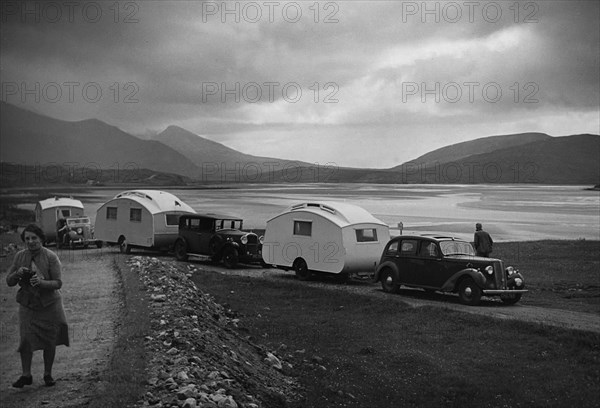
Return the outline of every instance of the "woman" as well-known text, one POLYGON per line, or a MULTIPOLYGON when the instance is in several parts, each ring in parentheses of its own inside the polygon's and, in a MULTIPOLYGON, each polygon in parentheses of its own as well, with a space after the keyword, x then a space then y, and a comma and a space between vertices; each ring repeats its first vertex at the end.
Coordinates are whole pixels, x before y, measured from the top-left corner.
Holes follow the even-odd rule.
POLYGON ((56 346, 61 345, 69 346, 68 327, 63 307, 60 289, 62 285, 61 276, 61 264, 57 255, 43 246, 45 236, 42 230, 36 224, 29 224, 20 235, 28 248, 16 253, 6 279, 8 286, 21 285, 17 295, 17 302, 19 303, 20 343, 17 351, 21 354, 22 376, 12 386, 18 388, 32 384, 31 365, 34 350, 43 350, 44 368, 44 381, 46 386, 52 386, 56 383, 52 377, 52 367, 54 362, 56 346))

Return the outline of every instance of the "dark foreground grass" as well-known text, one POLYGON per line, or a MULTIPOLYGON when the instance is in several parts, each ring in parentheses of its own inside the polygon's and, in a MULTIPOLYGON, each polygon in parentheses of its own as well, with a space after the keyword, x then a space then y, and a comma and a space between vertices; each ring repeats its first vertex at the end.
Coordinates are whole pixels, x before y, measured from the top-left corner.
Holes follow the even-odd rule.
POLYGON ((292 279, 278 281, 220 275, 215 273, 202 273, 193 277, 197 284, 240 315, 240 330, 257 342, 265 344, 294 366, 290 373, 297 376, 306 389, 306 397, 296 407, 443 407, 598 407, 600 402, 597 392, 600 381, 600 336, 592 333, 564 330, 519 322, 499 321, 435 307, 409 308, 398 299, 379 299, 338 291, 310 288, 292 279))
POLYGON ((493 256, 502 259, 505 265, 512 265, 516 267, 523 273, 527 287, 531 291, 521 299, 523 304, 564 309, 583 312, 600 313, 600 242, 587 240, 545 240, 526 242, 512 242, 495 244, 493 256))

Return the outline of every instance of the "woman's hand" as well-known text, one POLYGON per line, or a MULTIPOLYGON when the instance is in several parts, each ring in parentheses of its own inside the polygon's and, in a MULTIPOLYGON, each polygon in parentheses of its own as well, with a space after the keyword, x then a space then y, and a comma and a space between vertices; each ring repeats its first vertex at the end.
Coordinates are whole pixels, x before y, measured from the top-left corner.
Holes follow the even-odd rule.
POLYGON ((29 268, 25 267, 19 267, 15 274, 19 279, 20 279, 29 274, 31 271, 29 268))

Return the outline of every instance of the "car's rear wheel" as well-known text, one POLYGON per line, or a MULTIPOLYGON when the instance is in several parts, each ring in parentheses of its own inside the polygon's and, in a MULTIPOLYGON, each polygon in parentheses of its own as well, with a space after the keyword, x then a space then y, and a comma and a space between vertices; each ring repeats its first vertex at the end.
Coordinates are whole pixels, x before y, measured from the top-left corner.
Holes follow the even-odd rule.
POLYGON ((309 279, 311 275, 306 262, 304 259, 300 258, 301 259, 297 259, 294 263, 294 267, 295 273, 298 279, 304 281, 308 280, 309 279))
POLYGON ((387 293, 398 293, 400 289, 400 283, 398 282, 393 270, 387 268, 382 271, 380 278, 381 283, 383 291, 387 293))
POLYGON ((224 250, 223 255, 223 262, 226 267, 230 269, 231 269, 236 267, 238 263, 239 257, 238 251, 234 248, 233 247, 229 247, 224 250))
POLYGON ((175 256, 178 261, 187 261, 188 257, 187 250, 187 246, 185 242, 181 239, 175 242, 174 250, 175 256))
POLYGON ((460 301, 462 304, 474 306, 479 304, 482 294, 481 289, 477 285, 473 279, 469 278, 464 278, 460 283, 458 289, 458 293, 460 301))
POLYGON ((517 303, 521 298, 522 294, 520 293, 516 293, 514 294, 507 294, 501 295, 501 299, 504 304, 507 305, 512 305, 517 303))

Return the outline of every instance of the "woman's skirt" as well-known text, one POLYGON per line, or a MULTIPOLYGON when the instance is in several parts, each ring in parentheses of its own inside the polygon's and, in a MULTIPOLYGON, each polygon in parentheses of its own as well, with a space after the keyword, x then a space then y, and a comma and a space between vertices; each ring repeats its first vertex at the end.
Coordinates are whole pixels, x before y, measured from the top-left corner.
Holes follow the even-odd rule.
POLYGON ((20 342, 17 352, 32 352, 36 350, 41 350, 61 345, 69 346, 68 326, 61 299, 58 299, 56 302, 40 310, 33 310, 21 305, 19 309, 20 333, 20 342))

